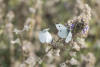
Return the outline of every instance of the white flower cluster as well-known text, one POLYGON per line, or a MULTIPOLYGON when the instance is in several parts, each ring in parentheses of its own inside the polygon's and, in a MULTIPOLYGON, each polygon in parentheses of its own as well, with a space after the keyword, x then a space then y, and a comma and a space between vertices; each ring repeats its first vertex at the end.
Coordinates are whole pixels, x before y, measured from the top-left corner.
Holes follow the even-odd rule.
POLYGON ((72 65, 78 65, 79 64, 78 60, 74 59, 76 58, 70 58, 72 59, 68 62, 72 65))
POLYGON ((19 42, 21 41, 17 38, 16 40, 11 40, 11 44, 21 43, 19 42))
POLYGON ((17 33, 15 34, 20 34, 24 31, 28 31, 30 28, 28 25, 24 25, 24 28, 22 30, 18 30, 16 27, 13 32, 17 33))

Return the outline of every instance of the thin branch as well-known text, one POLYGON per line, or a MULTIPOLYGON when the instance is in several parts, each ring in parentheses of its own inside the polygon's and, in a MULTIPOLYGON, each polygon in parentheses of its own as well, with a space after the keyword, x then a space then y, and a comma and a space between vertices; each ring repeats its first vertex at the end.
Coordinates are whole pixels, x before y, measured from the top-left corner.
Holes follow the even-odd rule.
MULTIPOLYGON (((41 60, 44 61, 44 60, 46 56, 52 49, 52 46, 45 54, 41 60)), ((35 67, 37 67, 38 63, 38 60, 34 66, 35 67)))

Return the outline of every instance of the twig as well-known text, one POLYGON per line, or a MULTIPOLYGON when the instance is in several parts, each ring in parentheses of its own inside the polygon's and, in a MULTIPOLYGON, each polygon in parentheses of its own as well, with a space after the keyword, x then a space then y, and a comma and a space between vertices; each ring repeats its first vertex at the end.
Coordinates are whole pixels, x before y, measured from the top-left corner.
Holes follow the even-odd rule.
MULTIPOLYGON (((42 59, 43 62, 46 56, 52 49, 52 46, 45 54, 42 59)), ((38 63, 38 60, 34 66, 35 67, 37 67, 38 63)))
POLYGON ((18 34, 18 36, 20 40, 21 46, 20 44, 22 54, 21 58, 22 62, 24 59, 23 54, 24 56, 23 48, 22 48, 24 44, 23 45, 23 40, 21 34, 18 34))

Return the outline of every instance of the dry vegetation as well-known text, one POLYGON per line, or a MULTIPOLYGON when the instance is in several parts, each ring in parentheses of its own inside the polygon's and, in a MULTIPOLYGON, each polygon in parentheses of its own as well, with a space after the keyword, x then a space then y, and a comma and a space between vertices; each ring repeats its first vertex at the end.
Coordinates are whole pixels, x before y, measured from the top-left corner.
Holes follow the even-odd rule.
POLYGON ((100 1, 98 0, 0 0, 0 67, 100 67, 100 31, 99 33, 100 25, 100 1), (59 38, 59 37, 57 34, 58 31, 57 30, 55 24, 62 24, 71 29, 72 34, 72 38, 70 42, 65 44, 64 39, 59 38), (46 44, 48 43, 41 43, 39 40, 39 31, 40 31, 46 28, 50 28, 49 32, 52 34, 53 39, 52 43, 46 44))

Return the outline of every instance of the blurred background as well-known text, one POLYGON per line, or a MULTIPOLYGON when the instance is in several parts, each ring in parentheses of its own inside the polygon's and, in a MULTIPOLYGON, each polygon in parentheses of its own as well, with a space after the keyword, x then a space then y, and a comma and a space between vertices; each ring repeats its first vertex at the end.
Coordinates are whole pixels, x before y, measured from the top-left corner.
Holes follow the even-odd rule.
MULTIPOLYGON (((93 54, 95 58, 96 59, 92 59, 89 61, 93 61, 94 67, 100 67, 100 30, 100 1, 98 0, 0 0, 0 67, 20 67, 17 65, 19 65, 23 62, 21 61, 22 57, 22 53, 20 47, 20 43, 17 41, 20 41, 15 39, 19 38, 21 42, 21 44, 26 44, 21 48, 27 52, 27 51, 32 52, 32 56, 34 56, 34 60, 35 56, 39 56, 41 57, 44 50, 42 49, 45 47, 41 46, 39 39, 38 41, 38 34, 39 30, 43 29, 44 28, 50 28, 50 32, 53 34, 57 33, 55 26, 56 23, 60 23, 64 24, 68 22, 67 21, 75 16, 81 15, 79 14, 81 13, 80 8, 83 6, 81 5, 87 3, 91 8, 91 12, 92 16, 89 24, 90 26, 90 28, 88 36, 85 41, 87 46, 88 46, 88 49, 83 50, 78 53, 80 53, 85 54, 89 52, 93 54), (21 36, 15 34, 14 31, 16 29, 22 30, 23 29, 25 25, 27 25, 31 26, 30 30, 26 31, 22 33, 21 32, 21 36), (17 42, 19 43, 14 43, 17 42)), ((58 63, 59 64, 60 63, 59 59, 56 59, 55 63, 49 64, 50 63, 46 64, 45 62, 40 65, 39 67, 59 67, 58 63)), ((27 57, 28 54, 24 55, 27 57)), ((88 67, 93 67, 91 66, 85 66, 88 67)), ((64 61, 64 59, 60 61, 64 61)), ((78 66, 81 67, 83 66, 78 66)), ((25 67, 24 65, 23 67, 25 67)), ((83 67, 85 67, 84 65, 83 67)))

